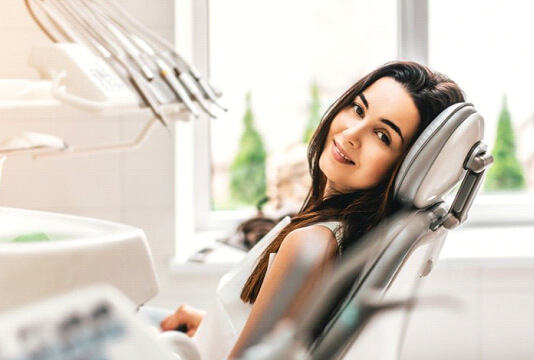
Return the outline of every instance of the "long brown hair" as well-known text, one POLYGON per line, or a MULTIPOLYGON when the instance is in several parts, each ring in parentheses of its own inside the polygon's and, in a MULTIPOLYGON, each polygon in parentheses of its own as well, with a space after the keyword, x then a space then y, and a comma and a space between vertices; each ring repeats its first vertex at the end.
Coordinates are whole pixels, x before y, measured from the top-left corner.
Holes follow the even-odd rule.
POLYGON ((412 143, 427 126, 439 113, 452 104, 464 101, 464 96, 460 88, 447 77, 415 62, 397 61, 388 63, 365 76, 357 82, 332 104, 323 117, 309 145, 308 152, 308 160, 312 183, 309 193, 300 211, 264 250, 241 292, 241 299, 245 302, 254 303, 261 287, 267 270, 269 254, 276 253, 285 237, 293 230, 321 222, 335 220, 341 222, 341 248, 346 248, 352 245, 380 221, 396 208, 393 199, 394 180, 404 156, 399 159, 390 172, 380 183, 371 189, 357 190, 351 193, 333 195, 323 198, 327 179, 319 167, 319 158, 324 148, 332 121, 339 112, 352 104, 353 100, 373 83, 383 77, 391 77, 401 84, 409 93, 419 112, 420 122, 412 143))

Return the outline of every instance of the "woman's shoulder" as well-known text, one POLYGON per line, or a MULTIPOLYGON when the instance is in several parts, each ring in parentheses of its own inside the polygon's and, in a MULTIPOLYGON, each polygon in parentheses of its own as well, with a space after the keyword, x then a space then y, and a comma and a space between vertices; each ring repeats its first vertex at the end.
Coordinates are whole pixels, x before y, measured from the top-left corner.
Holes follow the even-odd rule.
POLYGON ((332 231, 328 228, 319 224, 314 224, 312 225, 296 229, 290 232, 283 241, 279 251, 287 251, 295 253, 304 247, 312 245, 317 249, 322 251, 328 255, 335 255, 337 251, 338 245, 335 237, 332 231))

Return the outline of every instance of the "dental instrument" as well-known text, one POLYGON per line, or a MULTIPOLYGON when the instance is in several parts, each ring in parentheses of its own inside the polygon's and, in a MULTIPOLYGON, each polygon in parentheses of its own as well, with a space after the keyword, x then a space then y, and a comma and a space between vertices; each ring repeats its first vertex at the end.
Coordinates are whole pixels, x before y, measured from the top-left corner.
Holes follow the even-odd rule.
POLYGON ((172 60, 165 56, 161 50, 154 48, 146 41, 140 38, 136 31, 119 20, 110 14, 106 14, 93 3, 87 3, 86 5, 92 8, 94 12, 99 14, 102 18, 106 18, 110 28, 113 32, 120 33, 119 27, 130 36, 132 43, 136 45, 140 51, 144 51, 146 58, 151 59, 156 65, 159 71, 160 76, 166 81, 176 94, 193 113, 197 114, 196 108, 191 101, 190 96, 198 103, 205 112, 213 118, 217 117, 209 108, 200 92, 191 79, 186 73, 182 74, 178 73, 176 69, 171 70, 168 62, 172 63, 172 60))
POLYGON ((219 103, 217 99, 220 95, 202 76, 193 64, 188 63, 178 54, 173 45, 153 32, 142 24, 125 10, 113 1, 105 0, 93 3, 108 10, 107 13, 112 14, 113 10, 116 14, 115 20, 119 18, 125 20, 121 24, 128 27, 134 34, 142 35, 145 42, 151 41, 169 53, 169 58, 174 66, 174 70, 179 77, 183 74, 188 78, 187 82, 192 79, 204 93, 206 97, 223 111, 227 111, 227 109, 219 103))
POLYGON ((69 13, 71 17, 65 17, 71 19, 71 24, 76 27, 80 33, 86 33, 85 40, 93 44, 93 48, 98 49, 105 59, 109 59, 108 55, 111 54, 118 64, 123 68, 127 75, 130 82, 137 91, 142 99, 151 109, 156 118, 167 128, 169 120, 160 106, 161 100, 159 101, 155 98, 154 93, 149 89, 146 81, 133 67, 129 62, 126 52, 112 38, 104 36, 107 30, 99 24, 95 24, 91 19, 81 12, 75 12, 74 7, 63 6, 60 2, 57 8, 69 13))
MULTIPOLYGON (((45 2, 33 1, 53 20, 61 17, 56 12, 69 12, 73 16, 68 17, 70 25, 68 25, 63 21, 54 24, 58 27, 64 26, 68 29, 75 28, 84 40, 82 42, 95 50, 115 69, 117 68, 116 63, 108 60, 113 56, 119 65, 122 67, 123 71, 117 74, 122 75, 126 72, 128 77, 134 88, 138 90, 143 100, 152 108, 153 112, 160 121, 165 124, 167 123, 165 116, 159 108, 159 106, 150 93, 143 84, 141 79, 128 65, 125 60, 125 56, 117 45, 103 38, 100 43, 97 39, 98 34, 94 33, 93 29, 85 25, 81 19, 73 14, 68 7, 59 7, 55 10, 48 6, 47 7, 45 2)), ((77 101, 71 97, 67 96, 61 97, 61 93, 56 91, 55 94, 60 95, 61 99, 75 104, 91 110, 98 110, 102 108, 102 104, 95 104, 85 101, 77 101)), ((39 59, 42 57, 34 57, 34 60, 30 59, 30 63, 37 67, 40 65, 39 59)), ((70 34, 67 40, 73 41, 76 38, 71 29, 65 32, 70 34)), ((54 77, 56 75, 59 77, 58 73, 51 76, 57 85, 60 79, 54 77)), ((28 8, 31 10, 28 0, 26 0, 28 8)), ((117 88, 116 84, 113 88, 117 88)), ((32 15, 36 18, 35 14, 32 15)))
MULTIPOLYGON (((95 3, 89 4, 102 15, 107 17, 109 21, 120 27, 125 31, 128 32, 133 41, 139 48, 145 52, 148 57, 154 59, 161 72, 166 74, 166 78, 170 79, 182 88, 182 85, 199 105, 201 106, 204 111, 208 113, 211 117, 216 118, 215 114, 209 109, 208 105, 191 75, 183 65, 179 65, 156 44, 149 45, 150 39, 143 39, 143 34, 142 34, 131 26, 117 19, 111 12, 104 14, 101 10, 97 10, 95 3), (173 76, 169 76, 172 72, 175 75, 179 82, 177 83, 173 76), (168 64, 172 64, 173 68, 171 72, 168 65, 168 64)), ((188 94, 185 98, 189 98, 188 94)))
MULTIPOLYGON (((127 73, 128 79, 139 93, 143 101, 152 108, 154 113, 165 124, 164 116, 158 109, 159 104, 163 105, 168 102, 164 94, 169 91, 194 115, 198 114, 196 107, 193 103, 192 98, 211 118, 216 116, 210 109, 203 94, 220 108, 225 109, 217 101, 213 90, 209 85, 194 69, 190 68, 169 44, 165 44, 168 48, 161 49, 161 39, 148 31, 119 10, 120 17, 116 15, 118 9, 112 5, 108 7, 101 2, 90 2, 83 0, 66 3, 61 0, 32 0, 45 14, 55 28, 59 29, 67 40, 79 42, 86 44, 95 52, 111 63, 113 68, 122 68, 121 73, 127 73), (170 90, 155 89, 160 81, 170 90), (153 66, 157 70, 160 80, 156 80, 153 66), (136 76, 138 68, 142 76, 136 76), (154 45, 154 39, 159 45, 154 45), (152 85, 151 91, 147 88, 152 85), (127 24, 125 17, 129 19, 127 24), (144 78, 145 84, 140 78, 144 78)), ((29 0, 25 0, 30 12, 41 28, 46 29, 29 5, 29 0)), ((54 42, 60 40, 51 35, 49 31, 45 31, 54 42)))
MULTIPOLYGON (((168 120, 157 99, 154 98, 153 92, 148 89, 143 77, 138 75, 135 69, 129 64, 125 54, 119 46, 95 32, 93 28, 86 26, 82 17, 69 16, 70 22, 81 34, 82 32, 85 42, 106 59, 109 60, 112 55, 116 62, 110 62, 113 67, 117 68, 116 63, 123 69, 122 73, 126 72, 127 78, 134 88, 139 94, 141 98, 151 109, 154 115, 167 127, 168 120)), ((76 101, 69 96, 61 98, 79 106, 91 109, 91 107, 98 110, 102 107, 99 103, 92 106, 85 101, 76 101)), ((72 16, 72 11, 67 6, 57 9, 64 12, 69 11, 72 16)), ((49 14, 55 11, 48 6, 44 7, 49 14)))
POLYGON ((83 1, 78 1, 78 5, 83 6, 84 10, 75 5, 75 1, 69 1, 69 7, 61 0, 49 0, 60 4, 66 8, 70 8, 74 12, 83 19, 87 26, 94 30, 98 37, 104 41, 112 39, 112 43, 118 48, 122 49, 122 54, 132 60, 132 62, 138 66, 146 80, 151 81, 154 79, 154 74, 146 63, 143 61, 137 48, 131 44, 129 40, 124 37, 120 32, 113 31, 114 29, 110 24, 105 22, 91 11, 91 8, 87 6, 83 1))

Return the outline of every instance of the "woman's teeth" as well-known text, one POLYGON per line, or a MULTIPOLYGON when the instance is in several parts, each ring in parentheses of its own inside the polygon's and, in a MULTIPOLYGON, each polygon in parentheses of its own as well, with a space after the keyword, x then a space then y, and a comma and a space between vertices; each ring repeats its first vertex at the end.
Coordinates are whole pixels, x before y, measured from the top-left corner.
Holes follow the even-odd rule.
POLYGON ((347 161, 352 164, 354 164, 354 163, 351 159, 346 156, 340 151, 336 145, 334 145, 334 147, 337 153, 343 158, 347 161))

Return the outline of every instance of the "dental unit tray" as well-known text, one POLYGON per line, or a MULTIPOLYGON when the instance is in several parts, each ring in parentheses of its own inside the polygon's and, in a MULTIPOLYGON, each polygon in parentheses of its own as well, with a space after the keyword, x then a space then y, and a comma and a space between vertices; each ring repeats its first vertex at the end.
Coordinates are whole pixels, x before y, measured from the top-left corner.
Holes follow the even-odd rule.
POLYGON ((90 110, 102 110, 110 104, 131 106, 142 103, 150 108, 154 116, 166 126, 174 105, 178 104, 196 117, 202 111, 210 116, 216 117, 211 105, 227 110, 217 101, 221 94, 205 80, 196 68, 186 62, 176 51, 172 45, 148 29, 111 0, 24 0, 29 12, 40 28, 55 44, 40 47, 33 49, 29 59, 30 65, 36 68, 44 78, 50 79, 52 83, 52 95, 57 99, 90 110))

